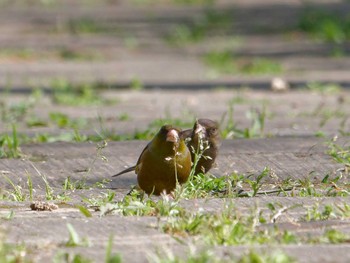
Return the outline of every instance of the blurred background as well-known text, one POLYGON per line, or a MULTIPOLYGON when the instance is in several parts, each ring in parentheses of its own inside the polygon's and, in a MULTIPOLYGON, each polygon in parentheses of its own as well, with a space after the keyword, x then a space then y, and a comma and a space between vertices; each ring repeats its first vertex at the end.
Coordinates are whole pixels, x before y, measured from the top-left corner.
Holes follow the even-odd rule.
POLYGON ((147 128, 153 132, 165 121, 188 127, 196 117, 210 117, 231 125, 222 135, 226 137, 248 137, 246 129, 255 128, 253 136, 293 134, 323 134, 318 130, 329 123, 329 131, 346 130, 348 109, 327 108, 327 97, 331 106, 340 105, 346 101, 346 95, 337 92, 350 86, 350 76, 349 72, 350 2, 338 0, 307 1, 293 0, 130 0, 0 0, 0 105, 1 113, 0 132, 13 131, 13 123, 33 141, 86 140, 85 134, 94 134, 99 138, 124 139, 150 138, 147 128), (286 95, 260 94, 261 90, 284 91, 299 88, 309 91, 320 91, 319 96, 290 93, 286 95), (280 120, 266 125, 264 121, 274 116, 280 120), (65 129, 69 130, 69 135, 60 136, 65 129), (281 123, 286 117, 290 118, 288 123, 281 123), (334 116, 338 120, 336 124, 331 122, 334 116), (266 126, 269 131, 260 133, 266 126), (234 120, 227 118, 237 114, 234 120), (323 94, 337 94, 332 97, 323 94))

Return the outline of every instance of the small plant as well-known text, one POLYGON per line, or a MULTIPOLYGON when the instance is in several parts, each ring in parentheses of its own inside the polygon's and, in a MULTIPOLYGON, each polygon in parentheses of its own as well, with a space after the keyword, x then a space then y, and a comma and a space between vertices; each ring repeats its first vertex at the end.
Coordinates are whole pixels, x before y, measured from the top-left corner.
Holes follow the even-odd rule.
POLYGON ((277 62, 272 60, 266 59, 256 58, 250 59, 246 59, 235 57, 235 55, 228 51, 221 51, 219 52, 216 51, 207 53, 204 57, 204 61, 210 68, 214 69, 217 73, 224 74, 238 74, 257 75, 272 74, 281 73, 283 70, 281 65, 277 62))
POLYGON ((78 106, 83 105, 92 105, 111 104, 115 102, 108 99, 105 99, 98 94, 97 90, 103 87, 103 85, 96 84, 94 85, 87 84, 77 85, 73 85, 68 82, 64 80, 57 80, 52 84, 53 88, 52 97, 53 102, 58 104, 78 106))
POLYGON ((330 142, 328 148, 329 148, 328 153, 328 154, 334 158, 334 160, 338 162, 339 163, 343 164, 348 167, 350 167, 350 146, 340 146, 333 142, 330 142))
POLYGON ((76 119, 70 119, 68 115, 58 112, 50 112, 49 115, 50 121, 57 125, 60 128, 70 128, 77 129, 82 128, 86 126, 88 121, 87 120, 82 118, 76 119))
POLYGON ((19 142, 16 125, 14 123, 12 126, 12 131, 11 135, 7 134, 4 135, 0 135, 0 158, 18 158, 21 156, 21 152, 19 146, 19 142))
POLYGON ((63 186, 63 190, 67 191, 68 190, 86 189, 88 189, 87 185, 86 187, 86 182, 85 178, 82 180, 78 180, 73 182, 69 176, 64 180, 63 186))
POLYGON ((190 249, 189 253, 187 253, 187 257, 180 257, 174 254, 171 250, 163 249, 165 251, 159 252, 155 255, 150 256, 150 262, 159 263, 210 263, 208 262, 217 263, 227 263, 231 262, 244 263, 250 263, 254 262, 259 263, 267 262, 272 263, 292 263, 296 261, 286 254, 282 252, 277 251, 270 253, 258 251, 250 250, 249 253, 244 253, 241 257, 231 255, 230 253, 225 253, 225 257, 222 257, 213 251, 209 249, 198 251, 195 249, 190 249))
POLYGON ((118 120, 121 121, 126 121, 130 120, 130 117, 128 113, 122 113, 118 116, 118 120))
POLYGON ((106 249, 106 256, 105 263, 120 263, 122 262, 121 258, 119 254, 112 254, 113 242, 113 238, 114 238, 112 234, 111 234, 108 241, 106 249))
POLYGON ((12 186, 13 190, 13 192, 9 192, 9 194, 12 198, 14 201, 21 202, 26 200, 27 196, 24 192, 22 187, 21 186, 14 183, 13 182, 11 179, 4 175, 5 180, 12 186))
POLYGON ((350 236, 335 229, 328 229, 330 230, 326 230, 326 231, 321 239, 325 239, 321 241, 324 243, 336 244, 345 243, 346 243, 350 241, 350 236))
POLYGON ((124 216, 175 216, 179 215, 184 211, 179 206, 177 201, 172 201, 167 195, 163 195, 161 199, 157 201, 155 201, 150 198, 140 198, 137 191, 129 195, 125 196, 122 200, 114 204, 108 203, 100 208, 102 215, 113 213, 120 214, 124 216))
POLYGON ((237 262, 240 263, 264 262, 275 263, 292 263, 297 262, 297 261, 293 259, 294 258, 280 251, 276 251, 271 253, 263 252, 259 252, 251 250, 249 253, 247 253, 240 258, 237 262))
POLYGON ((58 51, 57 56, 62 59, 65 60, 69 60, 88 61, 92 61, 101 60, 102 57, 101 54, 100 54, 96 52, 84 50, 76 50, 67 48, 63 48, 59 50, 58 51))
POLYGON ((36 99, 32 96, 30 96, 28 100, 16 104, 10 105, 8 106, 6 102, 4 102, 0 101, 0 112, 1 120, 6 123, 15 123, 15 122, 23 120, 27 115, 36 103, 36 99))
POLYGON ((234 109, 232 104, 230 104, 229 109, 227 113, 223 115, 221 122, 221 128, 222 126, 221 133, 222 137, 227 139, 236 138, 259 138, 265 136, 265 123, 268 116, 268 113, 264 105, 261 110, 253 108, 249 110, 246 114, 247 118, 251 120, 251 124, 249 127, 242 129, 237 127, 237 124, 234 119, 234 109), (226 118, 227 117, 226 125, 224 126, 223 124, 226 118))
POLYGON ((85 238, 81 239, 78 234, 75 230, 73 226, 71 224, 67 223, 67 227, 69 234, 69 238, 67 242, 65 244, 66 247, 70 247, 85 246, 89 246, 89 241, 85 238))
POLYGON ((252 190, 253 191, 248 194, 252 197, 253 197, 257 195, 258 193, 258 189, 259 191, 263 184, 262 181, 262 179, 267 176, 270 172, 269 168, 267 167, 265 167, 263 171, 256 177, 256 180, 252 180, 248 179, 246 181, 250 186, 252 190))
POLYGON ((5 235, 2 230, 0 233, 0 262, 7 263, 21 262, 22 263, 28 263, 32 262, 29 258, 29 250, 22 244, 15 245, 13 244, 9 244, 5 242, 5 235))
POLYGON ((350 31, 349 29, 350 21, 348 17, 344 17, 338 14, 327 11, 320 10, 308 8, 304 12, 301 17, 299 23, 299 29, 302 31, 310 34, 316 38, 324 41, 333 43, 340 44, 344 42, 350 38, 350 31))
POLYGON ((66 24, 64 29, 68 31, 73 34, 81 35, 92 34, 107 34, 105 33, 111 34, 116 33, 120 30, 116 27, 115 23, 114 25, 110 23, 105 23, 102 21, 98 21, 93 19, 89 17, 81 17, 83 18, 73 19, 69 20, 66 24))
POLYGON ((200 41, 211 35, 215 34, 217 35, 222 34, 222 35, 226 34, 229 28, 230 22, 230 17, 227 13, 223 12, 219 12, 209 7, 201 17, 195 17, 191 23, 185 24, 179 24, 174 27, 171 32, 167 37, 168 43, 176 45, 183 45, 191 43, 195 43, 200 41))
POLYGON ((130 83, 130 88, 133 90, 141 90, 145 87, 144 86, 141 80, 137 78, 133 78, 130 83))
POLYGON ((285 233, 276 229, 269 229, 257 228, 261 220, 261 212, 255 208, 249 215, 243 215, 241 214, 233 208, 232 204, 227 204, 224 209, 218 213, 188 213, 180 217, 174 217, 168 218, 167 222, 163 225, 163 231, 164 231, 177 237, 184 237, 193 236, 195 241, 196 240, 207 245, 222 245, 227 246, 232 245, 278 243, 283 241, 288 242, 294 242, 292 238, 284 239, 285 233))
POLYGON ((190 5, 209 5, 213 4, 216 0, 173 0, 173 2, 177 4, 190 5))
POLYGON ((339 94, 342 89, 342 88, 340 85, 331 83, 325 83, 311 82, 312 83, 308 83, 306 86, 307 89, 313 92, 320 93, 326 95, 339 94))
POLYGON ((334 213, 333 208, 331 205, 328 205, 324 206, 323 210, 321 212, 318 204, 315 205, 307 209, 307 213, 305 216, 305 220, 308 221, 312 221, 327 220, 331 218, 336 218, 336 214, 334 213))

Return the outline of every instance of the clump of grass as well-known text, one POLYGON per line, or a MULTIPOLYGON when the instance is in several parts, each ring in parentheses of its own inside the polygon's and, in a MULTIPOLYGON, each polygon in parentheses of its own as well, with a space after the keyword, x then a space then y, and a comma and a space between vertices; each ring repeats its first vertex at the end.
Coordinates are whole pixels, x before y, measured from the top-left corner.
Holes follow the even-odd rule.
POLYGON ((323 211, 320 211, 320 209, 318 205, 316 205, 312 207, 308 209, 307 208, 307 213, 305 216, 305 220, 308 221, 313 221, 328 220, 334 218, 336 218, 336 216, 333 211, 333 207, 330 205, 326 205, 323 209, 323 211))
POLYGON ((173 0, 171 1, 177 4, 190 5, 209 5, 213 4, 216 0, 173 0))
POLYGON ((104 215, 111 213, 119 214, 125 216, 178 216, 180 215, 185 211, 179 206, 178 201, 171 200, 168 195, 163 195, 160 200, 155 201, 151 198, 146 198, 140 197, 140 193, 134 190, 131 194, 126 196, 120 201, 114 204, 108 203, 100 207, 101 214, 104 215))
POLYGON ((348 17, 344 17, 338 14, 328 11, 311 8, 307 8, 302 15, 299 22, 299 29, 302 31, 310 34, 318 39, 329 42, 338 44, 343 43, 350 38, 350 20, 348 17))
POLYGON ((350 207, 348 204, 344 203, 343 205, 335 204, 337 205, 326 205, 322 207, 321 208, 319 204, 316 204, 311 207, 307 208, 306 214, 303 216, 302 220, 309 221, 320 221, 334 219, 348 219, 350 216, 350 207))
POLYGON ((340 85, 332 83, 325 83, 311 82, 306 85, 306 88, 311 91, 319 93, 326 95, 331 95, 338 94, 341 92, 342 88, 340 85))
POLYGON ((93 85, 87 84, 77 85, 73 85, 68 82, 64 80, 56 80, 52 85, 52 98, 53 102, 58 104, 78 106, 81 105, 93 105, 110 104, 114 103, 114 101, 101 97, 96 90, 103 87, 98 84, 93 85))
POLYGON ((177 45, 181 45, 198 42, 213 34, 226 34, 229 28, 230 22, 230 17, 227 13, 223 12, 219 12, 210 8, 206 10, 204 14, 200 17, 196 18, 188 24, 180 24, 175 26, 172 31, 170 35, 167 36, 168 43, 177 45))
POLYGON ((99 54, 95 52, 89 51, 80 51, 67 48, 63 48, 58 51, 58 57, 64 60, 69 60, 88 61, 92 61, 101 60, 102 58, 103 57, 99 54))
POLYGON ((13 133, 9 134, 0 135, 0 158, 19 158, 21 155, 21 151, 19 145, 20 145, 18 136, 17 132, 17 128, 15 124, 12 124, 12 132, 13 133))
POLYGON ((4 122, 8 123, 12 123, 24 120, 27 115, 34 106, 36 102, 36 99, 32 96, 30 96, 28 100, 20 102, 16 104, 11 105, 7 105, 7 102, 4 102, 0 101, 0 112, 1 120, 4 122))
MULTIPOLYGON (((15 183, 9 176, 2 175, 12 188, 12 190, 7 190, 4 195, 2 199, 10 200, 18 202, 28 201, 33 201, 35 197, 36 190, 34 189, 32 179, 30 174, 27 174, 27 180, 25 185, 19 183, 15 183)), ((44 174, 42 174, 33 164, 33 167, 44 182, 45 196, 45 200, 56 200, 65 201, 69 200, 69 196, 65 195, 65 193, 58 193, 60 194, 55 193, 54 189, 50 186, 49 182, 44 174)))
MULTIPOLYGON (((262 213, 256 209, 248 215, 242 215, 232 207, 232 203, 225 206, 224 210, 217 213, 197 213, 195 214, 189 213, 184 216, 176 218, 169 218, 163 226, 163 231, 178 237, 184 237, 193 236, 194 238, 202 243, 209 245, 236 245, 249 244, 284 243, 288 240, 284 240, 284 232, 273 229, 269 230, 259 228, 262 213)), ((290 242, 292 239, 288 239, 290 242)))
POLYGON ((50 121, 57 125, 60 128, 68 128, 79 129, 85 127, 87 124, 88 120, 83 118, 73 119, 68 116, 68 115, 58 112, 50 112, 49 115, 50 121))
POLYGON ((236 138, 258 138, 265 137, 265 126, 266 120, 269 115, 265 106, 263 105, 261 109, 253 108, 246 112, 246 116, 251 122, 250 126, 243 129, 237 127, 237 124, 234 118, 234 108, 232 103, 230 103, 228 112, 223 115, 221 122, 221 128, 222 126, 221 133, 222 137, 227 139, 236 138), (225 126, 222 124, 226 122, 225 126), (227 117, 227 122, 226 120, 227 117))
POLYGON ((237 256, 231 255, 228 251, 224 256, 220 257, 217 253, 209 249, 205 249, 200 251, 194 248, 191 248, 186 257, 176 256, 171 250, 162 248, 164 250, 156 254, 150 256, 150 262, 161 263, 206 263, 210 262, 215 263, 223 263, 236 262, 240 263, 257 262, 284 263, 288 263, 297 262, 293 258, 284 253, 280 251, 269 252, 261 251, 257 251, 251 250, 247 253, 245 253, 241 256, 237 256))
POLYGON ((122 261, 121 256, 118 254, 116 254, 112 253, 113 243, 113 234, 111 234, 108 241, 106 248, 106 257, 105 262, 108 263, 121 263, 122 261))
POLYGON ((0 52, 0 59, 4 59, 17 60, 15 61, 22 60, 32 60, 36 58, 37 54, 35 54, 33 50, 29 49, 22 49, 24 48, 19 49, 7 48, 3 48, 0 52))
POLYGON ((19 262, 28 263, 33 261, 29 258, 29 250, 24 246, 26 245, 20 244, 15 245, 13 244, 9 244, 5 242, 5 235, 1 229, 0 234, 0 262, 8 263, 19 262))
POLYGON ((90 244, 87 238, 83 238, 82 240, 74 228, 71 224, 67 223, 67 227, 69 234, 69 238, 67 242, 65 244, 66 247, 73 247, 82 246, 86 247, 90 245, 90 244))
POLYGON ((13 182, 9 177, 5 176, 4 175, 5 180, 10 184, 13 189, 13 191, 8 194, 11 199, 13 199, 13 201, 20 202, 25 201, 27 198, 27 196, 22 189, 22 187, 21 186, 14 183, 13 182))
POLYGON ((274 74, 281 73, 283 70, 282 66, 277 62, 269 59, 259 58, 248 59, 246 58, 239 58, 237 57, 229 51, 214 51, 206 54, 203 59, 206 65, 220 74, 238 74, 255 75, 274 74))
POLYGON ((115 24, 111 23, 108 23, 104 21, 99 21, 90 17, 81 17, 83 18, 72 19, 70 20, 58 29, 65 30, 73 34, 79 35, 94 34, 115 34, 120 32, 120 28, 115 24))
POLYGON ((343 164, 347 167, 350 167, 350 146, 343 146, 339 145, 334 142, 330 142, 328 148, 328 154, 334 158, 334 160, 338 162, 339 163, 343 164))
POLYGON ((140 90, 144 89, 144 86, 142 82, 139 78, 134 78, 130 81, 130 85, 129 85, 132 90, 140 90))
POLYGON ((110 190, 108 190, 107 193, 101 193, 101 195, 97 197, 88 198, 86 197, 82 197, 82 201, 89 205, 89 206, 96 207, 101 207, 105 206, 110 203, 112 203, 115 197, 115 192, 110 190))

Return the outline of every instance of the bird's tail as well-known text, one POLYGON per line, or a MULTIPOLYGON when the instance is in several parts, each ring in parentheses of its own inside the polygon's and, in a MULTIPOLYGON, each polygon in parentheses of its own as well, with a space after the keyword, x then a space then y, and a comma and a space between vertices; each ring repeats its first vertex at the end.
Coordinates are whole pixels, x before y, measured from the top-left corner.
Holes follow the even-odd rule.
POLYGON ((130 172, 135 170, 136 166, 135 164, 134 166, 132 166, 114 175, 111 177, 115 177, 123 174, 126 173, 130 172))

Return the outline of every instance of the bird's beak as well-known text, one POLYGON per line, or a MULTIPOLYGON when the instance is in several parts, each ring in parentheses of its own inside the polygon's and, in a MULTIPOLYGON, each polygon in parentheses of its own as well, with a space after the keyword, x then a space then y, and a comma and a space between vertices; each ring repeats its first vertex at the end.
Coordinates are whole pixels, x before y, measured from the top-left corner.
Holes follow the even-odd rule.
POLYGON ((204 133, 205 132, 205 128, 201 125, 198 123, 196 123, 196 127, 194 131, 196 133, 194 134, 204 133))
POLYGON ((174 129, 170 130, 167 134, 166 139, 166 141, 174 143, 177 143, 179 140, 179 133, 175 130, 174 129))

